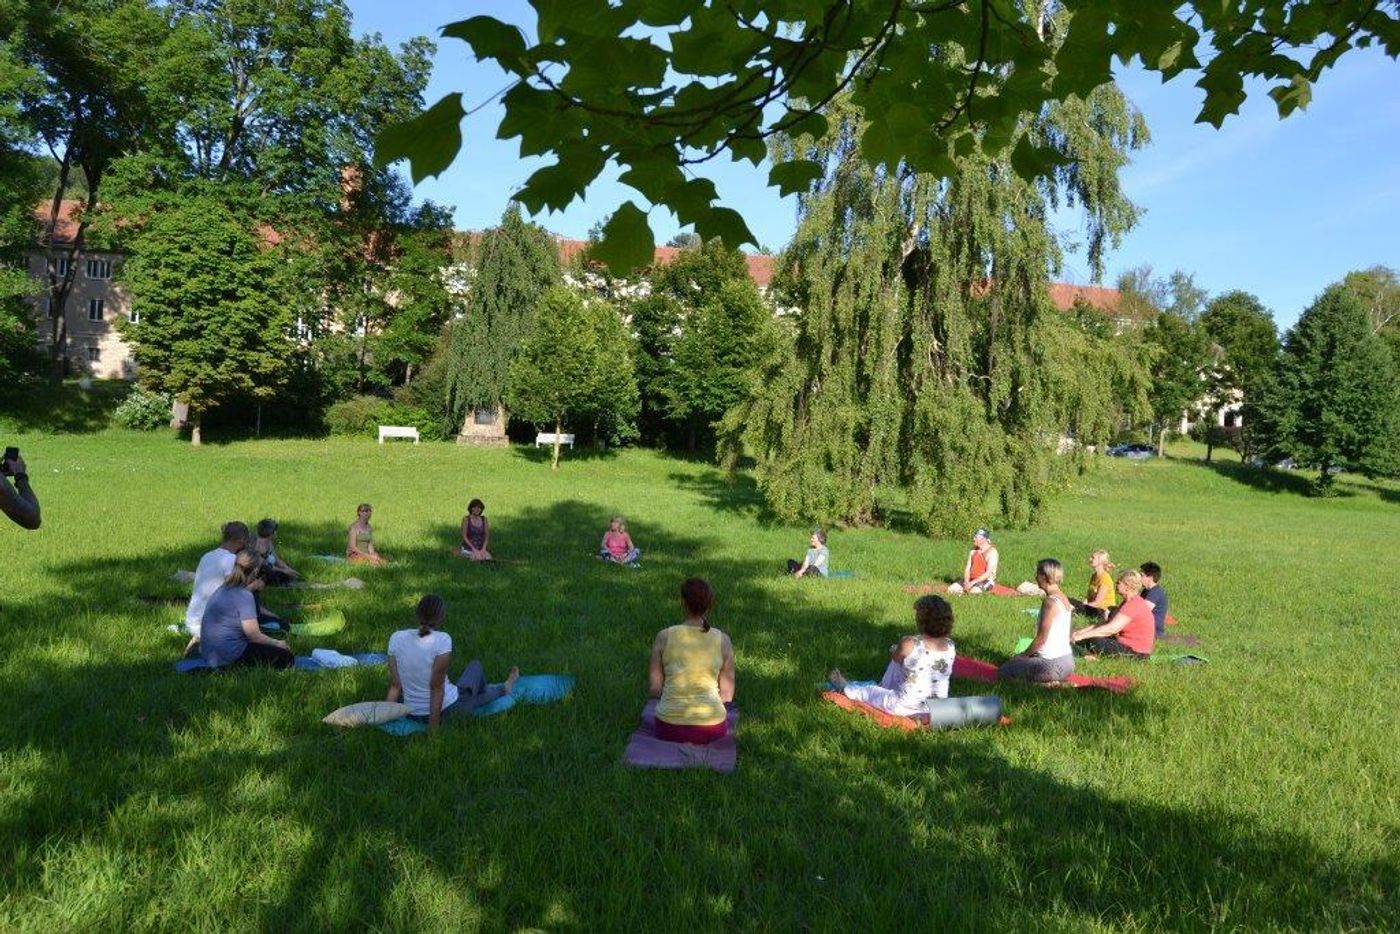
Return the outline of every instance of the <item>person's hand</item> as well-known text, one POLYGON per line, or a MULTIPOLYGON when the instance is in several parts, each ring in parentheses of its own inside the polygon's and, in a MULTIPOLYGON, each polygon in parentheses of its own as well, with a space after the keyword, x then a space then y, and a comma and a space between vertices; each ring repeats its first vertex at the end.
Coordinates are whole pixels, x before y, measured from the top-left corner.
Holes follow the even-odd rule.
POLYGON ((263 589, 265 585, 265 580, 258 578, 248 582, 244 588, 251 592, 263 589))

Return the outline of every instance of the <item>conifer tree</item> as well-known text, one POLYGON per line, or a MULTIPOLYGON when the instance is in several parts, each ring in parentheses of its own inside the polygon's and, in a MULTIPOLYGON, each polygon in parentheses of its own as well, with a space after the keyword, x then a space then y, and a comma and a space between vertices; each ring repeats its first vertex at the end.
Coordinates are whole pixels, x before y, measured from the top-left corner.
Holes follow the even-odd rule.
POLYGON ((1324 496, 1333 490, 1333 468, 1362 470, 1370 475, 1395 471, 1395 433, 1400 427, 1400 411, 1394 365, 1383 339, 1372 332, 1367 310, 1355 294, 1340 283, 1326 289, 1287 334, 1274 374, 1260 402, 1272 452, 1287 454, 1319 471, 1314 490, 1324 496))
POLYGON ((484 234, 479 245, 464 316, 453 325, 447 349, 446 413, 448 430, 456 431, 477 408, 501 409, 509 362, 531 331, 540 298, 561 279, 557 245, 545 230, 523 220, 517 204, 509 204, 498 227, 484 234))

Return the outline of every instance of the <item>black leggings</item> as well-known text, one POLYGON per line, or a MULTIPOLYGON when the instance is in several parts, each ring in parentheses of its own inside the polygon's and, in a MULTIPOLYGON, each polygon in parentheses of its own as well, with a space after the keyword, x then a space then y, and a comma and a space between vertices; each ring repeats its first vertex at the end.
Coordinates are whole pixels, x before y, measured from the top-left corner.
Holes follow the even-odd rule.
POLYGON ((264 666, 279 669, 284 669, 292 667, 294 662, 294 656, 290 651, 283 648, 262 643, 250 643, 245 648, 243 653, 230 667, 243 667, 264 666))

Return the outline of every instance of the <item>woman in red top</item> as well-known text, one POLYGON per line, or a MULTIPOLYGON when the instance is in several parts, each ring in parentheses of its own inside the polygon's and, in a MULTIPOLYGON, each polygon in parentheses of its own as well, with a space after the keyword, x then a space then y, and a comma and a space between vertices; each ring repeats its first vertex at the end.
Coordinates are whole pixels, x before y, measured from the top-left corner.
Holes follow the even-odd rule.
POLYGON ((949 594, 974 594, 990 592, 994 586, 999 564, 999 555, 997 550, 992 544, 989 531, 980 528, 974 534, 973 549, 969 552, 962 579, 949 586, 949 594))
POLYGON ((1077 629, 1070 635, 1075 652, 1089 658, 1100 656, 1124 656, 1144 658, 1152 654, 1155 637, 1155 624, 1151 604, 1142 598, 1143 578, 1138 570, 1127 570, 1118 577, 1117 588, 1121 602, 1106 622, 1077 629))

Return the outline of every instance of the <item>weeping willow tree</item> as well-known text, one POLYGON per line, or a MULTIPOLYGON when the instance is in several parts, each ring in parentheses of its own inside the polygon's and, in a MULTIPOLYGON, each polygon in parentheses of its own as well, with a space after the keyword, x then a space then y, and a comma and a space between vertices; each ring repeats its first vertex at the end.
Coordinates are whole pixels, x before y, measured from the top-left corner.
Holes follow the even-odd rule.
POLYGON ((800 200, 800 228, 782 257, 779 304, 795 307, 796 340, 770 363, 758 393, 728 413, 722 425, 723 457, 732 468, 743 457, 753 458, 762 490, 778 516, 858 524, 879 521, 883 493, 900 490, 919 527, 950 536, 986 522, 1023 528, 1084 462, 1083 446, 1107 441, 1118 416, 1145 411, 1148 376, 1135 350, 1090 334, 1050 303, 1047 284, 1061 264, 1061 245, 1050 216, 1062 205, 1083 209, 1088 257, 1096 276, 1102 274, 1104 250, 1134 224, 1138 213, 1117 182, 1128 153, 1148 138, 1144 120, 1113 85, 1105 85, 1084 98, 1058 104, 1021 128, 1026 142, 1063 160, 1049 181, 1029 184, 1010 167, 1019 138, 995 156, 965 153, 947 179, 923 175, 902 166, 872 168, 861 155, 862 115, 840 100, 827 112, 829 131, 821 138, 780 139, 773 148, 776 160, 815 160, 825 173, 800 200))

